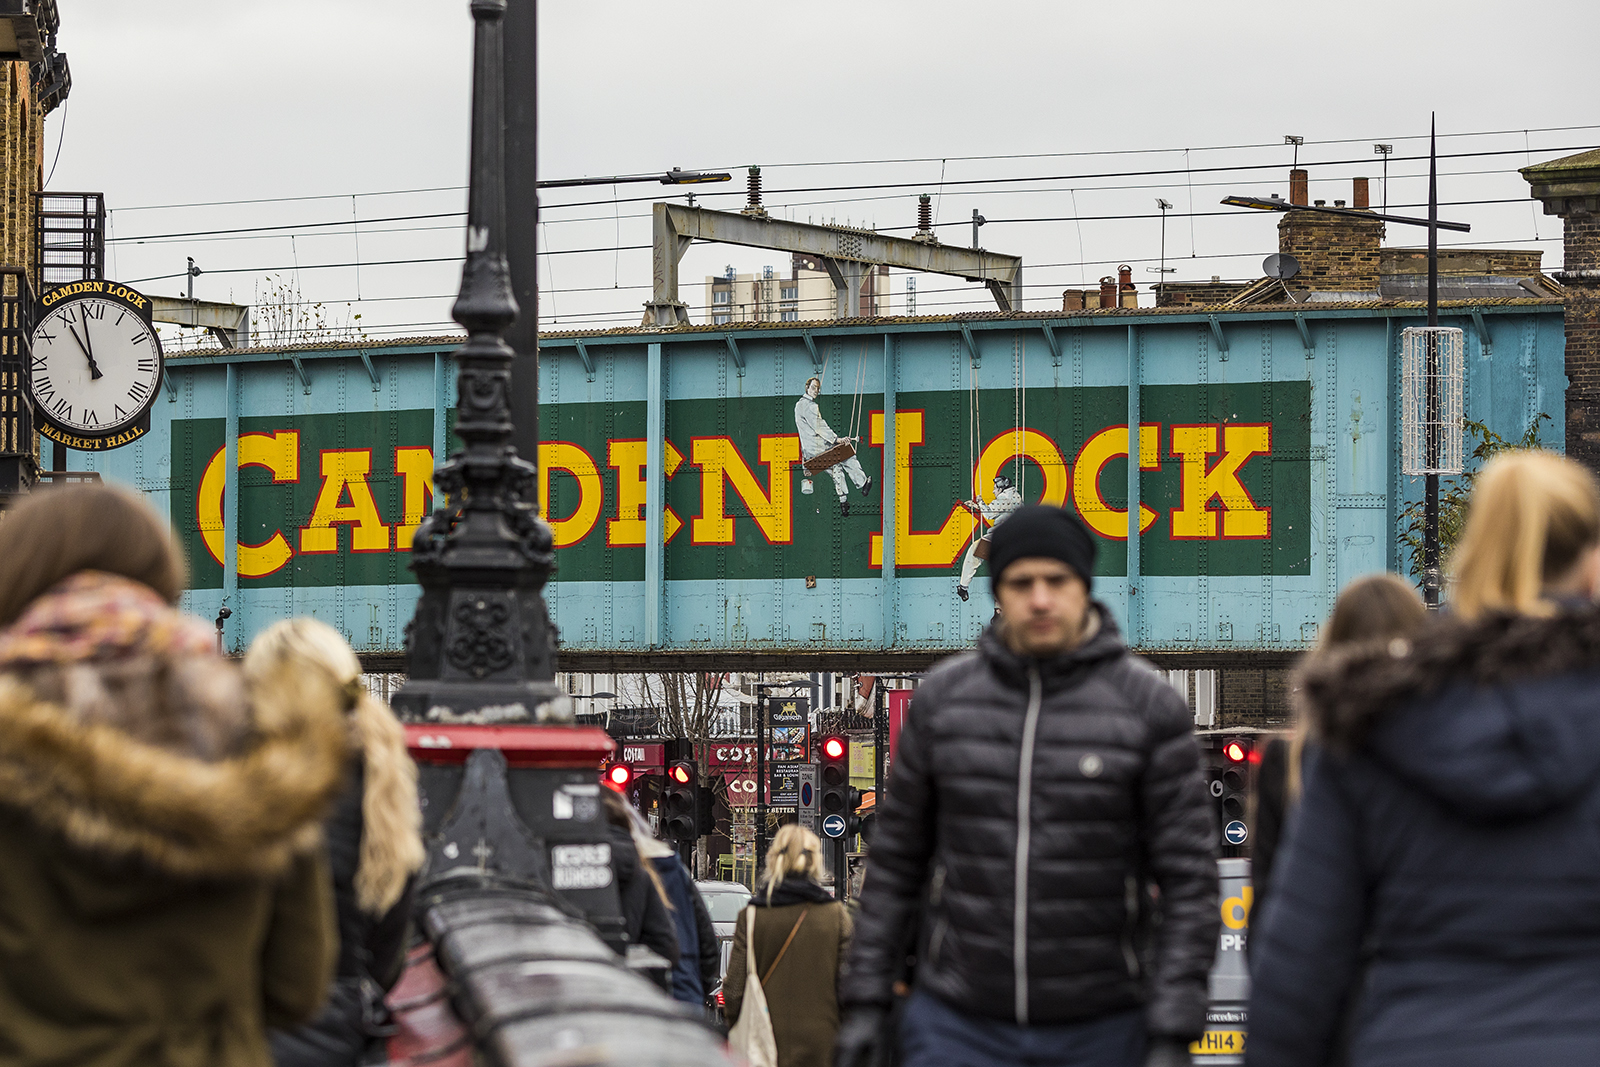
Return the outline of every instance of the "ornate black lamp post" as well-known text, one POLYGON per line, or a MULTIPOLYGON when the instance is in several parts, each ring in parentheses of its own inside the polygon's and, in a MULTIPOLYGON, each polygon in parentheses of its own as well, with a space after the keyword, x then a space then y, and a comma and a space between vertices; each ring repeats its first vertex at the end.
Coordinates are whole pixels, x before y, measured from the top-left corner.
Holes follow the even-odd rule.
POLYGON ((529 722, 570 721, 570 702, 554 683, 556 639, 541 592, 552 567, 552 534, 536 510, 536 469, 512 447, 511 368, 515 353, 502 337, 519 314, 506 254, 504 55, 505 0, 472 0, 470 7, 475 22, 472 131, 467 256, 453 318, 468 331, 468 340, 456 353, 458 371, 457 434, 465 445, 437 470, 434 489, 446 503, 421 524, 414 539, 412 566, 424 590, 407 631, 408 682, 392 700, 403 716, 414 721, 529 722))

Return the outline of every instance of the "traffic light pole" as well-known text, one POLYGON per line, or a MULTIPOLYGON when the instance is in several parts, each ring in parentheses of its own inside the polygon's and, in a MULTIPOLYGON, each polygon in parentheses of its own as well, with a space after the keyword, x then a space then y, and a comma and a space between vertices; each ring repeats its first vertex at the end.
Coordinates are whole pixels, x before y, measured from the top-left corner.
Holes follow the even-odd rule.
POLYGON ((874 704, 873 725, 874 747, 874 811, 882 804, 885 779, 885 760, 888 742, 887 713, 887 705, 882 679, 877 679, 874 685, 874 704))
POLYGON ((756 737, 756 803, 754 853, 752 864, 752 889, 758 884, 767 849, 767 776, 766 765, 768 698, 768 687, 758 686, 756 737))

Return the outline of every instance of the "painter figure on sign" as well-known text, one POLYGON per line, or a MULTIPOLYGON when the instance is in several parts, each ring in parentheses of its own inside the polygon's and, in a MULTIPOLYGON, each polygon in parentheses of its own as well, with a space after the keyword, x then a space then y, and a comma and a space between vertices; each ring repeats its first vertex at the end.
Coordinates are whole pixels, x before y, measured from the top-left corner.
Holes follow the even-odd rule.
POLYGON ((870 493, 873 481, 863 470, 856 456, 855 446, 860 438, 838 436, 831 428, 822 415, 816 399, 821 390, 820 378, 812 377, 807 381, 804 394, 795 405, 795 421, 800 442, 804 472, 801 491, 804 495, 813 492, 812 476, 825 471, 831 476, 839 502, 841 515, 849 516, 849 483, 853 483, 864 497, 870 493))
POLYGON ((973 536, 964 557, 956 595, 963 601, 969 600, 969 586, 982 562, 988 558, 994 528, 1022 504, 1021 494, 1014 486, 1010 477, 1000 474, 993 479, 994 493, 992 501, 986 503, 980 499, 966 501, 964 505, 981 516, 980 526, 985 521, 990 527, 979 537, 973 536))

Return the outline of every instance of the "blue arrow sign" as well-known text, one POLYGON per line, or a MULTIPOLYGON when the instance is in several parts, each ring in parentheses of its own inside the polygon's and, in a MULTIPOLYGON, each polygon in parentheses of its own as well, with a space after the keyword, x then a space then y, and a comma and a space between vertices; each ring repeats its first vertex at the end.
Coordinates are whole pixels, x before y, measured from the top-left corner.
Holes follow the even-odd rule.
POLYGON ((838 838, 844 835, 846 827, 845 819, 841 815, 831 814, 824 819, 822 824, 823 832, 831 838, 838 838))
POLYGON ((1225 840, 1232 845, 1242 845, 1248 837, 1248 828, 1244 822, 1237 820, 1233 820, 1228 823, 1224 829, 1225 840))

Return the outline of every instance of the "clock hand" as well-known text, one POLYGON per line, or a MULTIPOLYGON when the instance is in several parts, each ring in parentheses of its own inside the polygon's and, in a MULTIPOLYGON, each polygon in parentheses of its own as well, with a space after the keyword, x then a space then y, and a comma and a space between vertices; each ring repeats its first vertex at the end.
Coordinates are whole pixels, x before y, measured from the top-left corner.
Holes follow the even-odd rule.
MULTIPOLYGON (((98 367, 92 354, 91 348, 86 344, 84 339, 79 337, 75 327, 68 323, 71 333, 88 360, 91 373, 91 380, 102 378, 103 374, 98 367)), ((85 322, 85 338, 88 334, 88 328, 85 322)))

